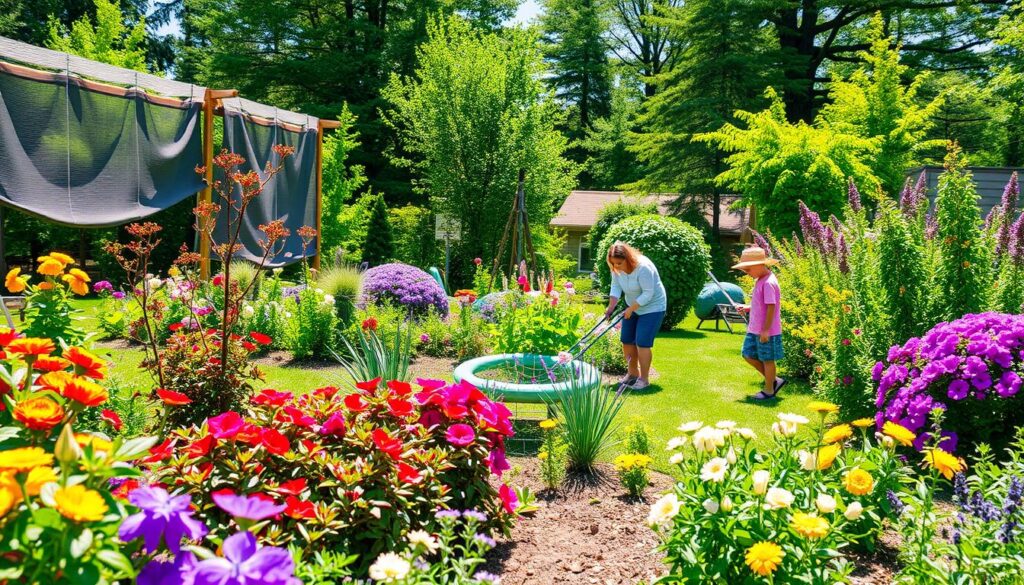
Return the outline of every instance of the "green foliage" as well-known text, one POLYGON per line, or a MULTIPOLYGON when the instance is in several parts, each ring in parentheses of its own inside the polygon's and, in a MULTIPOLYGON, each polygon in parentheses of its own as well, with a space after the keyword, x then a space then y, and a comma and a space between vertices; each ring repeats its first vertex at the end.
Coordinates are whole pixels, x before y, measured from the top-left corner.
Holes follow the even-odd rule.
POLYGON ((354 383, 377 379, 404 381, 409 379, 409 366, 412 354, 412 325, 397 326, 393 337, 380 338, 377 333, 377 324, 367 319, 357 331, 358 346, 354 346, 347 338, 342 338, 347 350, 346 355, 335 354, 335 357, 344 368, 354 383))
POLYGON ((635 91, 623 84, 612 89, 611 95, 610 112, 606 117, 594 119, 580 145, 590 157, 586 169, 592 188, 612 190, 636 181, 643 177, 646 170, 635 152, 630 150, 631 134, 638 129, 637 118, 641 102, 635 91))
POLYGON ((342 125, 334 131, 324 135, 322 149, 322 211, 321 246, 322 250, 333 250, 344 245, 349 239, 347 225, 344 215, 345 208, 367 181, 363 166, 351 163, 352 152, 359 146, 359 133, 355 130, 356 116, 352 113, 347 104, 343 104, 338 120, 342 125))
POLYGON ((546 228, 556 206, 554 202, 571 190, 575 167, 563 158, 567 140, 553 129, 558 117, 557 107, 541 87, 542 62, 533 32, 513 30, 501 35, 475 31, 469 23, 456 17, 428 23, 428 41, 417 49, 418 65, 414 76, 393 75, 382 96, 390 103, 384 119, 400 136, 405 155, 393 154, 392 161, 410 166, 426 194, 429 190, 434 211, 458 220, 462 236, 453 247, 450 283, 468 283, 472 276, 474 256, 493 259, 516 192, 519 169, 526 169, 526 203, 536 247, 543 247, 546 228))
POLYGON ((546 419, 540 423, 542 434, 542 443, 537 455, 540 461, 541 477, 546 489, 555 490, 560 486, 565 477, 567 468, 567 446, 563 438, 563 434, 557 419, 546 419))
MULTIPOLYGON (((298 292, 298 302, 285 326, 286 346, 296 359, 314 358, 329 358, 336 347, 336 333, 338 325, 338 318, 335 312, 335 300, 326 298, 323 289, 308 287, 298 292)), ((285 302, 289 303, 293 300, 289 298, 285 302)))
POLYGON ((75 431, 98 432, 111 437, 122 437, 129 439, 141 436, 152 426, 152 419, 156 414, 153 402, 134 388, 124 384, 122 380, 112 376, 105 382, 110 396, 102 408, 91 408, 83 410, 76 418, 75 431), (111 410, 117 414, 122 426, 117 430, 108 422, 101 418, 101 411, 107 409, 111 410))
POLYGON ((74 22, 69 32, 56 18, 51 17, 49 24, 49 38, 46 44, 48 48, 116 66, 143 72, 150 71, 146 61, 146 51, 147 37, 145 20, 141 18, 130 28, 126 26, 119 4, 116 0, 94 0, 96 12, 95 26, 87 16, 74 22))
MULTIPOLYGON (((568 349, 578 340, 582 321, 583 312, 581 307, 573 303, 556 301, 547 295, 539 295, 535 297, 526 297, 520 301, 503 303, 497 315, 497 322, 489 327, 496 353, 525 353, 551 356, 568 349)), ((509 294, 520 295, 519 291, 509 294)))
MULTIPOLYGON (((622 241, 633 246, 650 259, 657 268, 667 293, 667 310, 662 329, 667 331, 673 328, 687 316, 706 280, 706 273, 710 265, 710 251, 701 234, 697 229, 675 218, 652 215, 639 215, 628 218, 613 225, 601 242, 595 253, 595 258, 606 258, 609 247, 616 241, 622 241)), ((603 287, 606 291, 610 285, 610 271, 606 262, 598 262, 597 266, 603 287)))
POLYGON ((573 365, 559 366, 565 369, 558 377, 567 381, 564 385, 556 387, 556 400, 549 404, 549 408, 560 415, 563 422, 564 438, 569 467, 578 470, 591 471, 599 455, 611 446, 619 425, 617 418, 625 400, 622 395, 603 387, 599 372, 583 370, 579 373, 572 371, 573 365))
POLYGON ((419 344, 417 349, 425 355, 455 359, 459 362, 484 355, 488 349, 487 327, 481 318, 469 307, 460 302, 457 308, 453 308, 449 317, 442 317, 433 310, 417 323, 419 344))
POLYGON ((624 430, 625 438, 625 452, 631 454, 650 455, 650 445, 649 428, 639 418, 635 418, 624 430))
POLYGON ((335 311, 339 318, 341 326, 347 326, 354 321, 355 306, 361 285, 361 274, 356 267, 343 263, 321 270, 316 276, 315 286, 334 298, 335 311))
POLYGON ((382 196, 377 196, 372 201, 369 208, 369 219, 365 238, 362 248, 362 262, 368 263, 371 267, 387 263, 394 259, 395 251, 389 219, 387 206, 382 196))
POLYGON ((893 202, 887 200, 880 204, 875 224, 878 236, 879 262, 886 269, 878 271, 883 310, 889 318, 888 328, 894 342, 903 341, 923 333, 923 308, 927 306, 929 275, 926 271, 923 243, 918 232, 913 229, 912 222, 916 221, 905 217, 893 202))
POLYGON ((434 224, 434 217, 431 211, 426 208, 408 205, 389 210, 389 222, 391 226, 394 245, 394 257, 397 261, 425 268, 435 265, 438 261, 438 243, 435 237, 434 224))
MULTIPOLYGON (((598 213, 597 218, 588 235, 592 251, 597 249, 610 228, 624 219, 637 215, 659 214, 658 204, 652 201, 621 199, 604 206, 598 213)), ((594 256, 595 265, 606 264, 605 256, 594 256)))
POLYGON ((725 160, 731 167, 717 176, 716 181, 743 195, 745 201, 756 206, 759 222, 775 233, 787 234, 798 229, 798 213, 795 202, 800 201, 823 214, 840 214, 845 198, 848 177, 853 177, 858 185, 873 185, 878 182, 866 162, 873 150, 873 143, 867 139, 799 122, 793 125, 787 121, 783 103, 774 90, 770 89, 765 93, 771 103, 768 109, 758 113, 740 111, 735 114, 746 129, 728 123, 717 131, 696 135, 693 140, 715 145, 724 152, 732 153, 725 160))
MULTIPOLYGON (((230 272, 232 280, 236 282, 240 290, 247 290, 252 283, 260 278, 261 274, 259 268, 251 262, 241 259, 237 259, 232 261, 230 272)), ((256 283, 253 290, 257 291, 261 283, 256 283)))
POLYGON ((586 359, 605 373, 615 375, 627 373, 628 367, 618 335, 614 330, 608 332, 600 339, 595 342, 586 353, 586 359))
POLYGON ((958 147, 954 144, 950 148, 946 161, 946 172, 940 177, 936 202, 936 217, 939 224, 937 238, 940 261, 937 274, 935 291, 932 295, 935 316, 940 320, 954 320, 965 314, 983 312, 987 307, 993 281, 991 262, 992 258, 992 244, 981 229, 979 199, 970 172, 965 170, 966 160, 961 155, 958 147))
POLYGON ((618 456, 614 461, 620 483, 631 497, 641 497, 649 482, 648 466, 652 461, 651 457, 644 454, 627 453, 618 456))

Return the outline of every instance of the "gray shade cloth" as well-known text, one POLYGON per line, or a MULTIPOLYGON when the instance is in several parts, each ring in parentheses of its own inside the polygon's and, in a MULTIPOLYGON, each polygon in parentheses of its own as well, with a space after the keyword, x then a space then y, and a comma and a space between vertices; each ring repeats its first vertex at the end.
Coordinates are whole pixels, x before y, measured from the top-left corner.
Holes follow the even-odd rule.
MULTIPOLYGON (((272 267, 293 263, 303 258, 303 244, 296 231, 303 226, 316 227, 316 161, 318 122, 316 118, 260 105, 246 100, 224 100, 224 148, 245 158, 247 162, 239 170, 243 172, 254 169, 265 179, 264 169, 268 161, 275 166, 280 162, 272 147, 279 144, 294 147, 295 153, 286 159, 283 169, 271 179, 262 193, 250 203, 245 215, 239 241, 243 248, 236 256, 258 263, 264 254, 258 242, 264 238, 257 226, 282 218, 291 234, 284 243, 284 248, 281 254, 269 259, 266 265, 272 267)), ((214 201, 222 205, 215 236, 217 244, 227 242, 225 205, 223 201, 214 201)), ((316 254, 316 239, 305 251, 307 257, 316 254)))
POLYGON ((201 100, 183 99, 177 106, 157 102, 140 89, 127 89, 121 96, 89 88, 78 78, 61 73, 30 77, 0 63, 0 202, 62 224, 86 227, 111 226, 137 220, 169 207, 198 192, 204 186, 194 167, 202 163, 200 118, 201 100))

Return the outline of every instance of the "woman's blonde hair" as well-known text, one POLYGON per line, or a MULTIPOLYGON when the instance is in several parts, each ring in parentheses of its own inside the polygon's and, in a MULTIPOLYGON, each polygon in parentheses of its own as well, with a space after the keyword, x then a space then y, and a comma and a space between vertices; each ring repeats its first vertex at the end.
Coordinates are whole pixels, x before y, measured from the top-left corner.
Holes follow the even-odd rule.
POLYGON ((606 260, 611 271, 617 272, 612 263, 612 258, 624 260, 627 268, 626 272, 630 273, 637 267, 641 255, 639 251, 628 244, 621 241, 616 241, 609 247, 606 260))

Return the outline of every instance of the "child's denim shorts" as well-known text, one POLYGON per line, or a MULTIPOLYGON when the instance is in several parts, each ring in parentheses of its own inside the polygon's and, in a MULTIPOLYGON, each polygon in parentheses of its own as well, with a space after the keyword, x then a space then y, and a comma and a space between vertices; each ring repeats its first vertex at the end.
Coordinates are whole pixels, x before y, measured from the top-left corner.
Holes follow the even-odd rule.
POLYGON ((758 334, 748 333, 745 337, 742 350, 743 357, 755 359, 761 361, 780 361, 784 356, 782 340, 782 335, 771 336, 767 343, 762 343, 758 334))

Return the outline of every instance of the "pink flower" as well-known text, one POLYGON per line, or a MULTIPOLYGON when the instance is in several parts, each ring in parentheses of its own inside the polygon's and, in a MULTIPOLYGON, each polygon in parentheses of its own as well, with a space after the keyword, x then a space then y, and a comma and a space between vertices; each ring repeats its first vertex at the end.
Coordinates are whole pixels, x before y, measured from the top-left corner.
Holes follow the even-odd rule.
POLYGON ((325 421, 320 430, 320 434, 337 436, 344 435, 346 431, 346 425, 344 417, 341 412, 335 412, 325 421))
POLYGON ((507 484, 503 484, 499 489, 499 496, 502 501, 503 506, 506 512, 513 515, 519 504, 518 498, 514 490, 510 488, 507 484))
POLYGON ((848 346, 851 344, 851 340, 848 338, 844 338, 841 343, 842 343, 843 346, 848 346))
POLYGON ((476 266, 480 266, 482 263, 482 259, 478 257, 473 259, 473 261, 476 266))
POLYGON ((472 443, 476 437, 474 429, 469 425, 461 423, 450 426, 446 434, 446 438, 448 442, 455 446, 464 447, 472 443))
POLYGON ((490 471, 497 476, 501 477, 502 473, 510 469, 510 465, 507 461, 505 451, 500 448, 494 448, 488 456, 487 461, 490 471))
POLYGON ((418 422, 422 426, 429 429, 430 428, 440 424, 442 421, 442 416, 437 410, 427 410, 422 413, 418 422))
POLYGON ((207 424, 212 435, 218 439, 231 439, 244 429, 244 421, 239 413, 233 411, 229 411, 208 420, 207 424))

